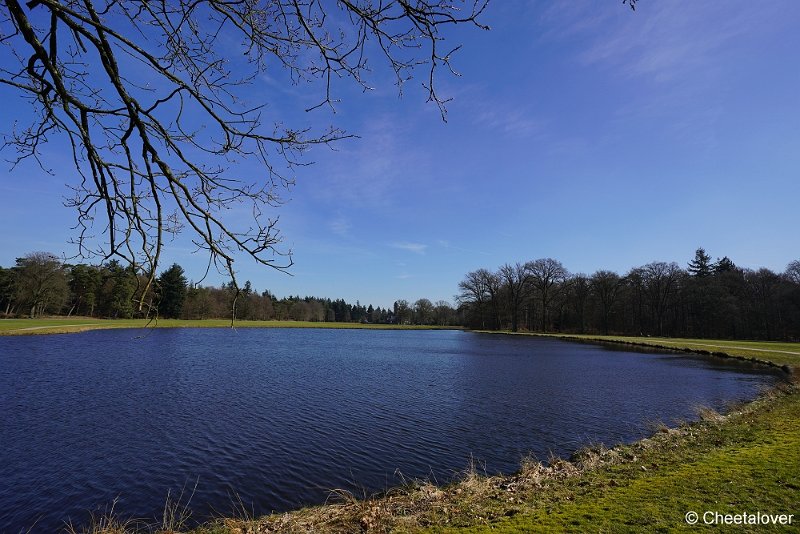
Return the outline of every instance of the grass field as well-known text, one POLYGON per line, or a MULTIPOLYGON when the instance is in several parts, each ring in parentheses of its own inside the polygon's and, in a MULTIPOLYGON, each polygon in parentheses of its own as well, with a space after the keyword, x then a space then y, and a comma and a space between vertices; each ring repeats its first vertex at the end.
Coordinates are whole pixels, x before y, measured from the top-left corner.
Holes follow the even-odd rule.
MULTIPOLYGON (((164 328, 231 328, 231 321, 227 319, 188 320, 162 319, 150 321, 145 319, 101 319, 81 317, 53 317, 49 318, 25 319, 0 319, 0 335, 21 335, 69 333, 98 329, 123 328, 143 328, 147 327, 164 328)), ((452 328, 446 327, 411 325, 396 325, 326 322, 290 321, 244 321, 236 320, 235 328, 317 328, 350 329, 432 329, 452 328)))
POLYGON ((557 337, 563 339, 573 339, 594 342, 622 343, 637 346, 648 346, 712 354, 722 354, 739 358, 767 362, 783 366, 800 366, 800 343, 756 341, 708 340, 673 338, 634 337, 616 336, 578 335, 554 335, 548 337, 557 337))
MULTIPOLYGON (((422 480, 363 500, 340 494, 337 503, 258 518, 222 518, 187 532, 205 534, 260 532, 686 532, 712 528, 704 523, 704 513, 730 514, 730 521, 753 519, 755 513, 792 516, 792 525, 772 526, 740 524, 716 525, 719 532, 797 531, 800 524, 800 393, 796 371, 800 366, 800 343, 784 343, 600 336, 558 336, 594 342, 613 342, 724 354, 737 358, 765 360, 788 369, 787 382, 756 400, 721 415, 709 410, 701 411, 699 421, 674 428, 660 427, 652 437, 629 445, 581 450, 571 459, 551 459, 545 463, 526 461, 515 475, 487 477, 474 469, 466 470, 462 479, 444 488, 422 480), (699 524, 691 525, 685 520, 689 512, 697 512, 699 524)), ((9 334, 60 331, 67 329, 145 326, 141 321, 99 321, 92 319, 0 321, 0 331, 9 334)), ((173 514, 171 522, 161 527, 105 518, 76 532, 103 534, 135 532, 186 532, 180 517, 173 514)), ((272 326, 359 327, 364 325, 324 323, 242 323, 236 326, 272 326)), ((227 321, 159 321, 158 326, 229 326, 227 321)))

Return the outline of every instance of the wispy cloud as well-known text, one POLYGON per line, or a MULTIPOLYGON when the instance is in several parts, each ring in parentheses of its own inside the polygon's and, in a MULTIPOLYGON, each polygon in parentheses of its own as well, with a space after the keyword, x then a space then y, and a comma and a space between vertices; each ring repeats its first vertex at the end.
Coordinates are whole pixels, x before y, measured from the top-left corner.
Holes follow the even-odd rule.
POLYGON ((472 250, 461 247, 454 245, 447 240, 441 240, 441 239, 436 242, 439 246, 445 249, 450 250, 472 254, 477 254, 485 256, 492 256, 488 252, 477 250, 472 250))
POLYGON ((537 21, 538 39, 541 45, 556 45, 573 54, 584 65, 604 66, 625 77, 641 77, 657 83, 691 79, 704 80, 715 70, 725 54, 737 57, 736 45, 742 37, 771 33, 797 20, 798 8, 797 2, 754 2, 746 0, 687 2, 680 0, 660 0, 656 2, 638 2, 636 12, 616 2, 598 3, 593 0, 573 0, 569 2, 551 3, 542 7, 538 1, 528 5, 536 13, 531 15, 537 21))
POLYGON ((341 237, 348 237, 350 234, 350 230, 352 227, 352 225, 346 217, 341 214, 337 214, 335 218, 329 223, 329 227, 332 232, 337 235, 341 237))
POLYGON ((324 201, 334 203, 338 206, 353 206, 375 210, 385 209, 393 205, 400 189, 409 187, 409 180, 413 179, 408 170, 413 168, 418 176, 426 164, 424 153, 418 147, 410 146, 404 141, 404 131, 409 126, 400 119, 388 115, 371 119, 369 123, 357 128, 361 139, 348 140, 337 145, 337 151, 330 156, 318 159, 317 171, 320 185, 312 193, 324 201))
MULTIPOLYGON (((609 10, 601 9, 594 0, 572 0, 568 2, 562 2, 552 3, 539 13, 538 20, 540 29, 537 40, 541 42, 571 38, 589 31, 593 31, 607 24, 612 14, 609 10)), ((540 4, 536 1, 532 6, 533 10, 540 4)), ((619 6, 613 5, 616 10, 619 6)))
POLYGON ((591 32, 588 46, 578 55, 583 64, 602 64, 612 67, 625 76, 644 77, 656 83, 688 78, 695 75, 700 80, 707 78, 736 39, 745 35, 769 30, 779 5, 737 1, 727 2, 683 2, 665 0, 641 5, 634 14, 620 10, 582 19, 574 9, 567 12, 562 25, 572 33, 591 32))
POLYGON ((391 247, 411 252, 422 255, 425 254, 428 245, 419 243, 407 242, 395 242, 390 244, 391 247))
POLYGON ((489 96, 487 88, 473 85, 469 89, 463 90, 456 101, 456 105, 461 107, 466 115, 471 117, 476 126, 503 135, 517 137, 525 137, 540 136, 544 134, 547 125, 546 121, 537 116, 528 103, 517 101, 509 101, 493 96, 489 96))
POLYGON ((692 2, 669 0, 639 3, 635 12, 615 3, 600 5, 587 0, 576 0, 570 3, 554 5, 540 11, 538 19, 547 44, 556 44, 571 52, 579 68, 601 69, 623 83, 629 88, 627 100, 615 110, 619 121, 650 119, 662 130, 669 130, 675 138, 687 139, 696 145, 711 148, 717 145, 719 121, 726 115, 722 99, 741 65, 741 50, 758 44, 758 39, 773 32, 799 11, 792 3, 755 3, 743 0, 692 2), (698 109, 697 102, 706 102, 704 109, 698 109))
POLYGON ((545 124, 544 122, 533 117, 529 114, 519 109, 510 109, 502 104, 496 102, 490 107, 485 105, 483 110, 478 112, 475 117, 475 121, 479 124, 483 126, 502 133, 513 136, 530 136, 543 132, 545 124))

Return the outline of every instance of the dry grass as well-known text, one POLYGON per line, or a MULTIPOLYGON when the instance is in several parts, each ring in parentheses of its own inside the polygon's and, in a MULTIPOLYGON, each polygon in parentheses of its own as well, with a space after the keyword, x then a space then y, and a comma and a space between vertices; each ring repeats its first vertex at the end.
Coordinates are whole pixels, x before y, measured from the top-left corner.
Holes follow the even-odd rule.
POLYGON ((198 481, 196 481, 190 492, 187 493, 187 487, 183 487, 177 497, 173 497, 170 491, 168 492, 166 501, 162 515, 161 525, 157 532, 160 534, 176 534, 182 531, 186 528, 191 517, 190 503, 197 487, 198 481))
POLYGON ((185 486, 176 498, 169 492, 167 496, 160 523, 157 524, 134 518, 123 519, 116 511, 117 500, 116 499, 104 510, 100 512, 89 512, 90 518, 85 524, 77 526, 70 522, 65 526, 64 533, 69 534, 177 534, 188 531, 190 527, 189 522, 191 515, 189 506, 197 485, 196 483, 189 493, 185 486))
POLYGON ((600 446, 582 450, 569 461, 553 457, 545 464, 531 457, 523 459, 520 470, 514 475, 487 476, 473 461, 457 481, 446 486, 438 486, 429 481, 417 481, 400 488, 364 499, 359 499, 347 491, 335 490, 329 504, 245 521, 226 519, 198 530, 197 534, 208 532, 222 532, 239 534, 292 533, 371 533, 408 532, 433 527, 466 527, 477 524, 488 525, 502 516, 508 517, 524 511, 527 501, 548 487, 616 462, 636 460, 636 456, 626 457, 615 450, 600 446))
POLYGON ((71 522, 66 525, 65 530, 66 534, 128 534, 141 531, 142 523, 134 519, 122 519, 116 514, 115 508, 117 503, 116 498, 109 507, 102 512, 90 512, 90 518, 87 523, 79 527, 74 526, 71 522))
POLYGON ((697 414, 701 421, 713 423, 719 423, 725 420, 725 416, 721 414, 715 410, 709 407, 705 406, 701 406, 696 409, 697 414))

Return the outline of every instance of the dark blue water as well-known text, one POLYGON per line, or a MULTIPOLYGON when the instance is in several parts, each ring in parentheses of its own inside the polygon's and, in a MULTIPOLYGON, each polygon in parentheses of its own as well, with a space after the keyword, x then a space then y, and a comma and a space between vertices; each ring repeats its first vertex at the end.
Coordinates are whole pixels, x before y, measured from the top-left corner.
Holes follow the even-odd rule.
POLYGON ((694 418, 698 404, 723 409, 728 402, 748 399, 778 379, 776 374, 740 364, 661 353, 640 353, 554 340, 445 331, 387 331, 279 329, 161 329, 92 331, 83 334, 0 338, 0 532, 55 531, 67 522, 86 523, 90 511, 105 510, 116 498, 115 512, 149 521, 161 515, 167 495, 195 489, 191 502, 194 520, 227 513, 239 502, 256 515, 325 501, 332 487, 370 493, 400 484, 403 479, 429 477, 443 483, 465 468, 473 456, 490 473, 515 471, 526 453, 545 460, 552 454, 567 455, 584 444, 629 442, 652 432, 654 423, 694 418))

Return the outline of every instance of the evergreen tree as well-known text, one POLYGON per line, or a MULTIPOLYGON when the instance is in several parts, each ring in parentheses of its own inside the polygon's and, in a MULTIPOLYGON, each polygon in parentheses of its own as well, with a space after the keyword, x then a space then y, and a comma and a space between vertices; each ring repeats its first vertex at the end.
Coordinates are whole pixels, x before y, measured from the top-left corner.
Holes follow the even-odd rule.
POLYGON ((711 258, 702 247, 701 247, 696 250, 694 259, 688 263, 688 271, 692 276, 701 277, 709 276, 712 272, 711 258))
POLYGON ((133 300, 137 284, 136 276, 131 267, 124 267, 115 259, 105 264, 102 271, 104 279, 101 289, 101 297, 100 301, 102 312, 105 316, 116 318, 132 318, 134 313, 133 300))
POLYGON ((733 272, 736 268, 735 264, 726 256, 722 257, 724 258, 718 260, 713 266, 714 274, 718 274, 726 272, 733 272))
POLYGON ((101 284, 101 270, 96 267, 79 264, 71 267, 69 277, 69 285, 71 297, 71 304, 69 314, 94 316, 95 308, 97 304, 98 294, 101 284))
POLYGON ((159 314, 166 318, 180 318, 187 292, 187 280, 184 274, 184 269, 177 264, 173 264, 172 266, 161 274, 158 280, 158 291, 159 297, 158 306, 159 314))

